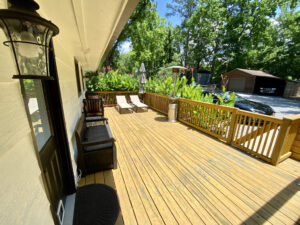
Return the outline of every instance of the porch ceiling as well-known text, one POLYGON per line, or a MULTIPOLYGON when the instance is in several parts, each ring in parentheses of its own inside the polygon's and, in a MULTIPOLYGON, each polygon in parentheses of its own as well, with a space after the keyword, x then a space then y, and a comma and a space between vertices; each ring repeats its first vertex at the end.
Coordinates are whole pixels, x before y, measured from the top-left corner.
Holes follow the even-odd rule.
POLYGON ((39 13, 54 22, 60 29, 60 34, 54 39, 59 41, 64 38, 64 44, 67 39, 74 54, 81 62, 84 70, 96 70, 101 60, 103 60, 117 38, 131 15, 139 0, 122 0, 118 1, 92 0, 87 1, 79 0, 64 1, 58 0, 49 1, 45 0, 37 0, 41 9, 39 13))

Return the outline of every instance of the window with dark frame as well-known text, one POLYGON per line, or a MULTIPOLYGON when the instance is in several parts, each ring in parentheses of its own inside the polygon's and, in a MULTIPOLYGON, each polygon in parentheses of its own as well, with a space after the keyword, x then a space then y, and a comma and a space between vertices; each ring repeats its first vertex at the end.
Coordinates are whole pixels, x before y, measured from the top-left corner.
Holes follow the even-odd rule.
POLYGON ((87 90, 86 89, 84 81, 84 74, 82 68, 83 67, 80 67, 81 71, 82 87, 83 91, 87 90))
POLYGON ((75 58, 74 60, 75 66, 76 77, 77 87, 78 92, 78 96, 81 96, 82 91, 80 82, 80 78, 79 69, 78 62, 75 58))

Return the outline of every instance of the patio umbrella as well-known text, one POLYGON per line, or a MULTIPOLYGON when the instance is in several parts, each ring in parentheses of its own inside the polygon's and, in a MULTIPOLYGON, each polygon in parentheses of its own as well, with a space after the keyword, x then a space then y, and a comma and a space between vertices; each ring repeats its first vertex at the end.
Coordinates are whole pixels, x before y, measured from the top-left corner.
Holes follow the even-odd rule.
POLYGON ((139 92, 140 94, 144 94, 145 92, 144 88, 146 84, 146 75, 145 71, 146 72, 145 68, 144 63, 142 63, 140 69, 140 73, 139 88, 139 92))

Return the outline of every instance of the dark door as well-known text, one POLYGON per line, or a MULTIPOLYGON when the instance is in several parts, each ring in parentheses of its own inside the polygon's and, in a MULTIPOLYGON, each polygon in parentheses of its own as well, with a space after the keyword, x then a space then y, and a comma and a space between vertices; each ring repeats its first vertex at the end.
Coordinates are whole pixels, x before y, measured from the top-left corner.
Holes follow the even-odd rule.
POLYGON ((48 102, 49 102, 47 90, 47 81, 29 79, 27 80, 22 80, 23 89, 23 93, 30 120, 36 147, 42 172, 44 182, 53 213, 55 215, 59 199, 63 197, 64 186, 62 174, 62 162, 58 150, 59 150, 54 127, 54 120, 48 102))
POLYGON ((45 188, 50 204, 51 210, 55 223, 59 224, 56 213, 59 200, 63 198, 66 194, 69 194, 75 191, 75 185, 67 138, 65 130, 65 126, 62 109, 62 106, 56 69, 54 53, 51 50, 50 57, 50 73, 54 78, 54 80, 45 80, 31 79, 21 80, 22 91, 28 116, 31 126, 39 164, 40 167, 45 188))

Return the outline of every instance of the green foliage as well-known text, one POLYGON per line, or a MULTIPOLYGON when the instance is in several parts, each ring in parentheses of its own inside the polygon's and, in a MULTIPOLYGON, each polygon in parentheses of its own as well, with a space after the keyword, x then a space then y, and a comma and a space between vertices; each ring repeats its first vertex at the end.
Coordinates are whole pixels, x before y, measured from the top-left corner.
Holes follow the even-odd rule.
POLYGON ((227 93, 223 94, 225 95, 229 95, 229 98, 225 101, 227 102, 224 102, 224 105, 232 107, 234 107, 236 98, 235 92, 232 92, 230 95, 227 93))
POLYGON ((134 73, 136 68, 138 68, 138 64, 137 67, 133 62, 135 61, 132 58, 134 54, 134 52, 130 52, 126 54, 122 53, 120 54, 119 59, 116 63, 120 73, 131 74, 133 74, 134 73))
MULTIPOLYGON (((187 84, 187 80, 186 76, 181 78, 177 78, 175 89, 175 96, 178 97, 209 103, 213 103, 213 98, 212 94, 203 95, 203 90, 201 86, 196 84, 193 79, 190 84, 187 84)), ((168 76, 165 80, 161 79, 157 77, 149 78, 146 85, 146 91, 160 94, 164 95, 173 96, 174 85, 171 76, 168 76)), ((233 107, 235 102, 235 92, 229 95, 228 92, 224 92, 222 96, 218 95, 218 97, 220 100, 219 104, 233 107), (225 99, 228 94, 230 98, 225 99)))
POLYGON ((23 79, 22 82, 23 80, 24 87, 26 91, 34 91, 34 81, 31 79, 23 79))
MULTIPOLYGON (((136 7, 134 11, 122 30, 122 31, 118 37, 105 60, 105 66, 110 66, 115 69, 119 68, 117 66, 117 61, 119 60, 120 54, 120 48, 119 50, 120 45, 126 41, 130 40, 132 34, 135 30, 135 26, 140 23, 144 21, 145 17, 146 19, 148 15, 149 7, 152 5, 151 0, 139 0, 139 2, 136 7)), ((99 64, 99 70, 102 66, 102 64, 99 64)))
POLYGON ((197 6, 197 8, 187 22, 188 26, 191 31, 191 42, 190 47, 192 50, 189 55, 189 61, 201 67, 206 67, 216 79, 220 74, 236 68, 247 68, 257 70, 262 70, 283 77, 291 76, 294 78, 300 78, 300 56, 299 58, 300 50, 300 26, 299 1, 282 0, 230 0, 226 1, 210 0, 199 0, 197 6))
POLYGON ((134 62, 138 62, 139 66, 143 61, 149 75, 151 76, 157 72, 158 68, 162 67, 168 61, 172 60, 173 48, 169 46, 172 42, 172 31, 171 27, 166 27, 166 23, 164 19, 157 13, 155 4, 151 4, 147 11, 147 15, 142 22, 136 24, 132 27, 132 31, 130 37, 132 44, 132 52, 133 50, 132 59, 134 62))
POLYGON ((228 92, 224 92, 224 88, 223 91, 222 97, 221 95, 217 95, 218 100, 217 104, 222 105, 224 105, 234 107, 235 101, 235 94, 233 91, 231 94, 228 92))
POLYGON ((137 91, 139 87, 139 83, 138 79, 130 77, 129 75, 119 74, 118 71, 114 71, 116 72, 108 72, 107 74, 103 75, 94 76, 89 79, 86 83, 86 86, 89 91, 137 91))
POLYGON ((191 63, 189 55, 193 52, 193 48, 192 50, 190 43, 194 40, 191 37, 191 28, 188 24, 189 19, 193 14, 197 7, 198 0, 172 0, 172 3, 167 3, 166 6, 169 10, 169 11, 166 16, 171 16, 178 15, 182 18, 182 22, 180 28, 180 35, 181 43, 183 46, 183 59, 184 65, 188 65, 191 63))
POLYGON ((155 76, 160 69, 165 67, 166 64, 181 64, 180 43, 178 40, 180 37, 180 29, 175 28, 166 23, 165 19, 158 14, 155 4, 148 0, 141 0, 135 10, 112 49, 106 60, 106 66, 108 62, 114 69, 118 69, 124 73, 133 73, 140 67, 141 63, 144 63, 146 68, 147 76, 155 76), (132 49, 130 53, 121 53, 119 48, 120 44, 124 43, 125 41, 130 42, 132 49))
MULTIPOLYGON (((86 86, 89 91, 137 91, 139 87, 139 79, 132 77, 128 75, 121 74, 117 71, 111 71, 104 75, 93 76, 86 82, 86 86)), ((192 83, 188 84, 188 79, 184 76, 177 79, 175 89, 175 96, 178 97, 209 103, 213 103, 213 97, 211 94, 207 95, 203 95, 203 90, 201 86, 196 84, 192 78, 192 83)), ((174 86, 172 76, 168 76, 165 78, 155 76, 148 79, 146 85, 146 91, 149 92, 156 93, 169 96, 173 96, 174 86)), ((233 93, 228 97, 229 94, 226 91, 222 96, 218 96, 220 102, 217 104, 231 106, 233 107, 235 102, 235 93, 233 93)))

